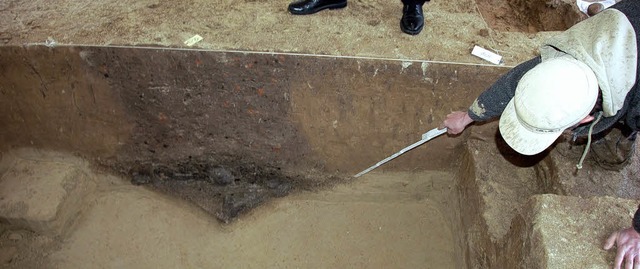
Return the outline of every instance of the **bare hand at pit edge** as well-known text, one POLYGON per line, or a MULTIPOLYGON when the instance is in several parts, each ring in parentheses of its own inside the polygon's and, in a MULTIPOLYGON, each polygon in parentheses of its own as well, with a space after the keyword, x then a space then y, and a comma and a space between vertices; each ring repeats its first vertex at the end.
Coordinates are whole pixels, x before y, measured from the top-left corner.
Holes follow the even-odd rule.
POLYGON ((474 121, 469 117, 468 112, 460 111, 456 111, 447 115, 445 119, 440 127, 440 129, 444 128, 448 128, 448 133, 452 135, 456 135, 464 131, 467 125, 468 125, 474 121))
POLYGON ((613 269, 621 269, 622 262, 625 261, 624 269, 640 269, 640 234, 631 227, 617 231, 610 235, 605 244, 603 249, 607 250, 611 249, 616 244, 617 252, 613 269))

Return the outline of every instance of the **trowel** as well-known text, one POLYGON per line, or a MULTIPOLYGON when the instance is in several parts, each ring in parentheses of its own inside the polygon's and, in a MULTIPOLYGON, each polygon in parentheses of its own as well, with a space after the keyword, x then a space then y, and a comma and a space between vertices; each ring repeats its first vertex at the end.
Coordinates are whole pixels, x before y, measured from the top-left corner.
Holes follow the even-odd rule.
POLYGON ((380 161, 374 165, 370 167, 355 175, 356 178, 361 176, 367 173, 389 161, 399 156, 412 149, 417 147, 438 136, 447 132, 447 128, 440 129, 435 128, 423 134, 422 135, 422 139, 414 143, 409 146, 404 148, 398 152, 380 161))

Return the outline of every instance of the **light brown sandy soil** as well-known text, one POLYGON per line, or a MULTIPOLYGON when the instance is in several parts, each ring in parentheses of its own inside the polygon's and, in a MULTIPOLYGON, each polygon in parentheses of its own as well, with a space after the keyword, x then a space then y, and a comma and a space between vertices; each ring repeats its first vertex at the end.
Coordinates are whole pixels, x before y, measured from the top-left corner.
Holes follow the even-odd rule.
POLYGON ((290 196, 261 208, 232 226, 222 226, 186 204, 174 201, 150 192, 124 186, 96 199, 94 208, 86 216, 75 232, 52 258, 59 268, 78 268, 90 264, 100 265, 93 268, 274 268, 450 268, 456 266, 451 232, 442 213, 447 204, 437 204, 437 197, 450 190, 450 175, 442 174, 399 174, 369 177, 352 186, 345 186, 326 192, 290 196), (432 185, 431 192, 418 191, 432 185), (123 210, 128 203, 137 206, 123 210))
POLYGON ((454 232, 458 227, 451 227, 452 212, 449 208, 455 208, 453 175, 442 172, 426 173, 399 173, 387 174, 373 173, 356 182, 320 192, 304 192, 273 201, 243 217, 232 225, 223 225, 194 205, 134 186, 115 177, 104 175, 97 175, 98 191, 88 198, 78 220, 69 234, 58 238, 50 238, 22 230, 5 230, 0 238, 0 260, 2 268, 343 268, 462 268, 454 232))

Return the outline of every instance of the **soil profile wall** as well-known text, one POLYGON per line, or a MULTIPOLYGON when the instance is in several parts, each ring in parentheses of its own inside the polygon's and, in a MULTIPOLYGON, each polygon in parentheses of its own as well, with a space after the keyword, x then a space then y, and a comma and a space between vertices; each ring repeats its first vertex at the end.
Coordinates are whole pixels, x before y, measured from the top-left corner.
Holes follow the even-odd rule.
MULTIPOLYGON (((3 46, 0 52, 0 151, 24 146, 58 150, 76 153, 105 165, 126 166, 140 161, 168 162, 200 156, 223 156, 280 167, 287 170, 350 173, 358 172, 420 139, 420 135, 430 129, 437 127, 446 114, 453 110, 466 109, 476 96, 508 69, 504 68, 449 63, 262 53, 151 48, 72 46, 3 46)), ((453 149, 462 139, 439 137, 424 147, 407 153, 383 167, 390 170, 445 170, 456 158, 453 149)))

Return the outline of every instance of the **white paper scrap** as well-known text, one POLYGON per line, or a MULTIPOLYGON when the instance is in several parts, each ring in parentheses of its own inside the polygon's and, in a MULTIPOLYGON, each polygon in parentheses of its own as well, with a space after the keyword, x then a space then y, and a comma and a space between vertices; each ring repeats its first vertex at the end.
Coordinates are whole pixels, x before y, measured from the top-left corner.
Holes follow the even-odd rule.
POLYGON ((204 37, 200 37, 202 36, 196 34, 196 35, 190 38, 185 41, 184 42, 185 45, 190 46, 191 46, 204 39, 202 38, 204 37))
POLYGON ((501 64, 502 60, 502 56, 499 55, 481 47, 475 45, 471 53, 471 54, 497 65, 501 64))

